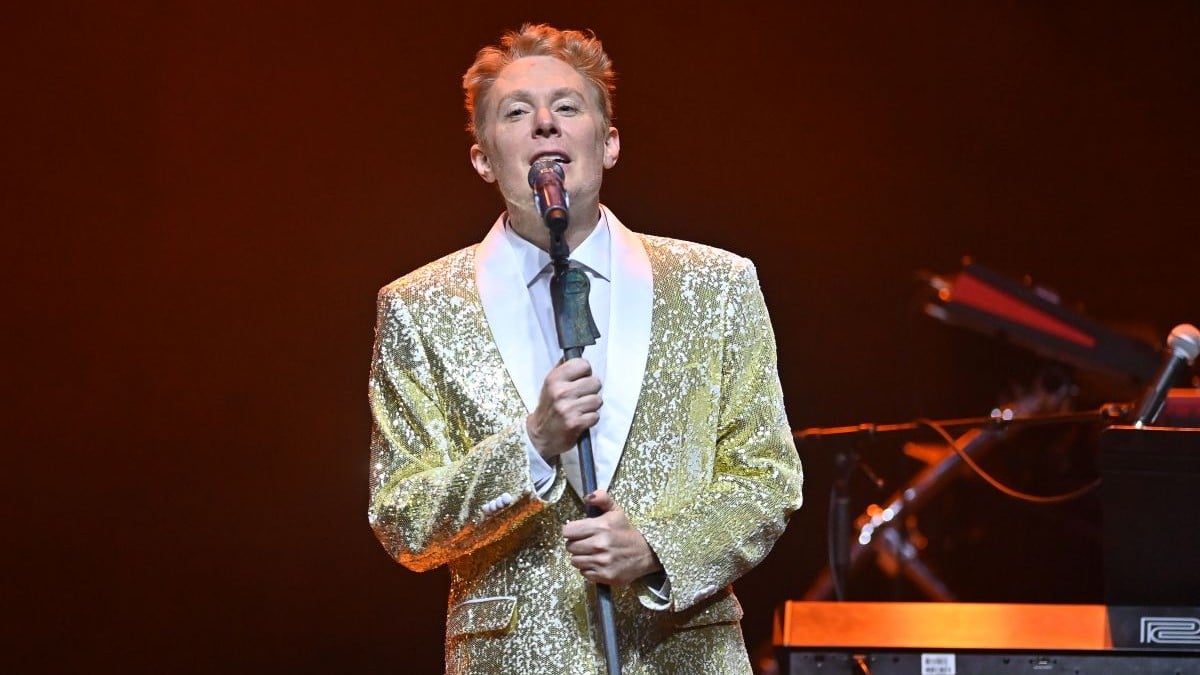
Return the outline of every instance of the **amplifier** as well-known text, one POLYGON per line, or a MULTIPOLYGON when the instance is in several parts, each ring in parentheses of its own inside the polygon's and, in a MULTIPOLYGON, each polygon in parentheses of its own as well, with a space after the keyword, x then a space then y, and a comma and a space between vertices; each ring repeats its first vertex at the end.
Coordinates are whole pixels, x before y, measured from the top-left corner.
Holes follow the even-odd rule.
POLYGON ((1114 607, 1098 605, 884 602, 825 602, 789 601, 776 612, 774 640, 781 675, 833 674, 886 675, 987 675, 1063 673, 1073 675, 1200 675, 1200 607, 1114 607))

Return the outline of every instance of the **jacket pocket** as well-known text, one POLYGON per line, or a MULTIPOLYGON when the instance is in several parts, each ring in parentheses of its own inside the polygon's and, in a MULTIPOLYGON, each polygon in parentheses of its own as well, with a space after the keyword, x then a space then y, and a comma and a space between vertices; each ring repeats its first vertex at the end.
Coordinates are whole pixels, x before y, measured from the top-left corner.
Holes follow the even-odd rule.
POLYGON ((447 615, 447 632, 450 637, 454 637, 485 633, 493 633, 502 634, 507 632, 515 625, 516 619, 517 598, 513 596, 496 596, 467 600, 453 607, 447 615))
POLYGON ((741 620, 744 613, 739 602, 732 592, 727 590, 706 602, 677 614, 675 623, 676 627, 682 629, 699 627, 719 623, 733 623, 741 620))

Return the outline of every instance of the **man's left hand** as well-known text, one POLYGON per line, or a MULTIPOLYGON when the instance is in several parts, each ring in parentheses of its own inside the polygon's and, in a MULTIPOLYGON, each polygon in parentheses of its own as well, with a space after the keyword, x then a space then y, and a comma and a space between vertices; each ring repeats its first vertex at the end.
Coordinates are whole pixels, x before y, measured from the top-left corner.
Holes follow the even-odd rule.
POLYGON ((641 533, 630 524, 620 506, 616 504, 605 490, 597 490, 585 498, 585 504, 599 508, 603 512, 600 516, 570 522, 564 526, 563 531, 572 565, 581 570, 584 577, 591 582, 613 585, 625 585, 645 575, 662 569, 661 564, 641 533))

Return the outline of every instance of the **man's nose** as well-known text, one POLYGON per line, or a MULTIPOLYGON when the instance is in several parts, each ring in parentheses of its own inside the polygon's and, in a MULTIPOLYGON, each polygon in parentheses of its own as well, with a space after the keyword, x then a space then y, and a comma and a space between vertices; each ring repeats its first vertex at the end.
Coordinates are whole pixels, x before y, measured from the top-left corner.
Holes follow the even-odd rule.
POLYGON ((550 137, 559 135, 559 130, 553 115, 548 107, 539 107, 536 112, 534 134, 535 137, 550 137))

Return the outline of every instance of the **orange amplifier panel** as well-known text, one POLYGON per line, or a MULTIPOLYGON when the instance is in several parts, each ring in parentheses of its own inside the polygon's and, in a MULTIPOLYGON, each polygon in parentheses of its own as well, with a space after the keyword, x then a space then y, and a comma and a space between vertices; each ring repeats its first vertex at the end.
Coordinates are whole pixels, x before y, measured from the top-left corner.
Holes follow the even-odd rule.
POLYGON ((1113 649, 1106 605, 1094 605, 898 602, 833 602, 789 601, 775 613, 774 646, 785 648, 869 648, 880 649, 1091 651, 1113 649))

